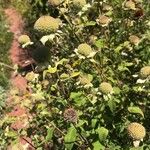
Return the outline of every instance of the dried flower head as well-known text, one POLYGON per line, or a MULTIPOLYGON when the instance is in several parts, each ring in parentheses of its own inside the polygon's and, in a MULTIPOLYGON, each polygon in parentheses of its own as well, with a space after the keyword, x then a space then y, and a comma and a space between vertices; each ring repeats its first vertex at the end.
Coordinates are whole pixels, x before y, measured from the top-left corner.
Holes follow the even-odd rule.
POLYGON ((146 133, 146 131, 144 127, 144 126, 141 125, 141 124, 134 122, 132 123, 130 123, 127 128, 127 129, 129 136, 130 136, 134 139, 132 140, 141 140, 145 137, 146 133))
POLYGON ((18 41, 21 45, 25 44, 31 41, 29 36, 27 35, 21 35, 20 37, 19 35, 18 41))
POLYGON ((102 82, 99 87, 100 91, 105 94, 107 94, 112 93, 113 89, 111 85, 112 84, 110 84, 106 82, 102 82))
POLYGON ((140 39, 139 37, 135 35, 131 35, 129 38, 129 40, 132 44, 137 45, 139 44, 141 40, 140 39))
POLYGON ((82 6, 86 5, 86 0, 73 0, 73 4, 78 7, 84 7, 82 6))
POLYGON ((61 4, 61 0, 48 0, 48 3, 53 6, 57 6, 61 4))
POLYGON ((150 76, 150 66, 146 66, 141 68, 140 73, 141 77, 145 78, 149 76, 150 76))
POLYGON ((70 109, 66 109, 64 112, 64 119, 67 121, 75 123, 77 122, 77 117, 78 119, 76 111, 72 108, 68 108, 70 109))
POLYGON ((98 22, 100 25, 104 27, 104 26, 108 26, 108 25, 112 20, 112 19, 104 15, 100 15, 99 18, 98 22))
POLYGON ((124 7, 128 9, 135 10, 136 9, 135 4, 132 0, 128 0, 130 1, 126 1, 124 4, 124 7))
POLYGON ((34 27, 34 29, 41 33, 47 34, 52 32, 56 32, 59 27, 59 21, 56 19, 50 16, 42 16, 35 22, 34 27))

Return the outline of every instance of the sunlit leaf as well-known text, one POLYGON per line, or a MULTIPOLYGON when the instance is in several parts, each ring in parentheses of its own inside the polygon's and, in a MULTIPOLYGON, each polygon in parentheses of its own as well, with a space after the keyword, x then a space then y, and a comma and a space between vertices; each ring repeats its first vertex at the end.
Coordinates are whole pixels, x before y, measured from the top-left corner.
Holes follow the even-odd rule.
POLYGON ((105 150, 105 148, 99 141, 95 141, 97 142, 92 143, 93 147, 93 150, 105 150))
POLYGON ((144 118, 144 114, 140 108, 138 107, 128 107, 128 110, 130 113, 139 114, 144 118))
POLYGON ((52 128, 48 128, 47 131, 46 140, 47 142, 51 140, 53 136, 54 129, 52 128))
POLYGON ((72 126, 72 127, 69 128, 67 132, 67 133, 64 138, 65 146, 67 150, 71 150, 73 146, 75 141, 76 141, 77 133, 76 129, 72 126))
POLYGON ((100 142, 104 142, 106 139, 108 135, 108 130, 106 128, 102 127, 101 127, 96 130, 99 136, 99 138, 100 142))

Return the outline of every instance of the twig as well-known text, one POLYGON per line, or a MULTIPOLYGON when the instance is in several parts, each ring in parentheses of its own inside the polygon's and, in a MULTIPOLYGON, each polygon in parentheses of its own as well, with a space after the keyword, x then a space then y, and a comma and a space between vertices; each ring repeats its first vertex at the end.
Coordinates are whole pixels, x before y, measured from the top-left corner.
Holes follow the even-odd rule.
POLYGON ((0 65, 8 68, 14 71, 15 69, 9 65, 8 65, 4 63, 0 62, 0 65))

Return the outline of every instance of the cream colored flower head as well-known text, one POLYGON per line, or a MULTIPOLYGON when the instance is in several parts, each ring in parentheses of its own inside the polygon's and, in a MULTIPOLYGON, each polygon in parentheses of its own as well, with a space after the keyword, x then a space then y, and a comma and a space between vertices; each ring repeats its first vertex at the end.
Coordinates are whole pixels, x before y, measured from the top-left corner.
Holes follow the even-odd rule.
POLYGON ((61 0, 48 0, 48 3, 53 6, 57 6, 61 4, 61 0))
POLYGON ((124 9, 127 10, 136 10, 136 7, 135 2, 134 2, 131 0, 127 1, 126 0, 123 4, 124 9))
POLYGON ((113 89, 110 83, 104 82, 102 82, 99 87, 100 91, 104 94, 111 94, 113 91, 113 89))
POLYGON ((77 54, 79 56, 84 59, 84 58, 88 57, 87 58, 93 57, 95 54, 96 53, 92 50, 91 46, 85 43, 83 43, 79 45, 77 49, 75 49, 75 51, 77 54))
POLYGON ((82 6, 86 5, 86 0, 72 0, 73 4, 74 5, 78 7, 84 7, 82 6))
POLYGON ((146 134, 146 130, 145 130, 144 126, 141 125, 141 124, 134 122, 132 123, 130 123, 127 128, 127 129, 129 136, 133 138, 133 140, 138 141, 139 140, 140 141, 144 139, 142 138, 144 138, 146 134))
POLYGON ((56 19, 50 16, 41 16, 35 23, 34 25, 34 29, 43 34, 48 34, 52 32, 56 32, 57 31, 59 27, 59 23, 58 19, 56 19))
POLYGON ((19 44, 23 45, 24 44, 29 43, 27 42, 31 42, 30 37, 27 35, 22 35, 20 36, 19 36, 18 40, 19 44))
POLYGON ((146 78, 146 77, 150 76, 150 66, 144 66, 146 67, 142 67, 140 71, 140 74, 142 78, 146 78))
POLYGON ((112 20, 112 19, 104 15, 100 15, 98 19, 97 18, 97 23, 103 27, 110 25, 109 24, 112 20))
POLYGON ((129 38, 130 43, 136 45, 137 46, 141 41, 141 40, 138 36, 134 35, 131 35, 129 38))

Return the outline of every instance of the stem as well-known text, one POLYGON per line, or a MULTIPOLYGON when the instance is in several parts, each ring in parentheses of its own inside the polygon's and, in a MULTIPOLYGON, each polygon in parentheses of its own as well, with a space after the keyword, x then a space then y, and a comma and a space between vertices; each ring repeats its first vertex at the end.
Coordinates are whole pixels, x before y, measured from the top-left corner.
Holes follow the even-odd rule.
POLYGON ((76 34, 74 31, 72 24, 64 13, 60 10, 59 10, 65 19, 68 23, 70 27, 73 32, 74 35, 78 41, 79 42, 81 43, 80 39, 76 34))
POLYGON ((87 144, 88 144, 89 148, 92 149, 91 143, 81 134, 77 128, 74 123, 72 123, 75 128, 77 131, 79 135, 79 137, 81 140, 82 141, 86 142, 84 143, 87 144))
POLYGON ((9 65, 6 64, 2 62, 0 62, 0 65, 10 69, 14 71, 15 69, 9 65))

